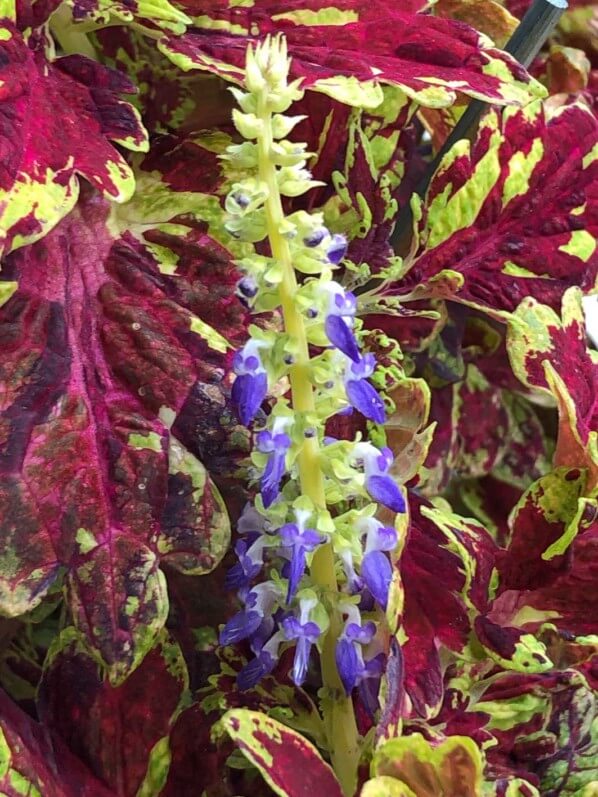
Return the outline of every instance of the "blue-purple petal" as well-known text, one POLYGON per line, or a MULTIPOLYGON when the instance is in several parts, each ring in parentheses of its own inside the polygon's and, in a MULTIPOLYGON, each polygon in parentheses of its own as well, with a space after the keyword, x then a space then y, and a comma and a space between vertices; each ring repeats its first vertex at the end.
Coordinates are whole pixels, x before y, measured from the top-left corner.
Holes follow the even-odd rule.
POLYGON ((363 379, 357 380, 348 380, 346 383, 346 391, 348 399, 351 405, 367 418, 373 422, 381 424, 385 422, 385 407, 384 403, 375 389, 367 380, 363 379))
POLYGON ((332 345, 342 352, 353 361, 357 362, 360 357, 359 349, 352 330, 347 324, 341 316, 331 314, 326 317, 325 324, 325 332, 332 345))
POLYGON ((280 493, 280 484, 285 472, 285 453, 280 453, 276 451, 269 456, 261 481, 261 493, 264 506, 266 508, 270 507, 278 497, 280 493))
POLYGON ((359 698, 362 705, 371 719, 373 720, 380 706, 378 697, 380 686, 380 680, 370 678, 366 678, 360 681, 358 689, 359 698))
POLYGON ((301 634, 302 625, 299 619, 293 615, 290 615, 283 620, 281 624, 282 629, 287 639, 289 640, 298 638, 301 634))
POLYGON ((405 504, 405 500, 398 486, 390 476, 382 475, 373 475, 367 478, 365 486, 371 497, 379 503, 398 513, 404 513, 406 508, 405 504))
POLYGON ((305 680, 307 673, 312 643, 307 637, 298 637, 295 649, 294 661, 292 673, 292 679, 297 686, 301 686, 305 680))
POLYGON ((257 631, 262 621, 262 616, 257 612, 251 611, 241 611, 234 615, 225 625, 220 633, 220 644, 224 646, 234 644, 248 638, 257 631))
POLYGON ((266 651, 262 651, 258 656, 246 664, 237 675, 237 684, 239 689, 243 691, 253 688, 265 676, 271 673, 277 661, 266 651))
POLYGON ((344 688, 347 695, 351 693, 357 682, 360 669, 360 663, 355 644, 346 639, 340 638, 337 643, 335 652, 336 666, 344 688))
POLYGON ((327 250, 327 256, 329 261, 334 265, 338 265, 345 256, 347 251, 347 240, 342 234, 334 234, 332 240, 327 250))
POLYGON ((389 560, 385 554, 379 551, 372 551, 364 556, 361 566, 361 575, 367 587, 377 602, 385 609, 388 599, 388 595, 390 584, 392 577, 392 568, 389 560))
POLYGON ((306 565, 305 550, 302 546, 297 546, 293 549, 290 567, 288 589, 286 601, 288 605, 296 593, 299 583, 304 574, 306 565))
POLYGON ((267 390, 267 373, 258 373, 257 375, 245 374, 236 377, 231 390, 231 397, 233 402, 237 409, 238 414, 241 421, 247 427, 254 418, 266 396, 267 390))
POLYGON ((250 583, 250 579, 245 572, 243 565, 239 562, 230 568, 226 574, 224 584, 226 589, 235 590, 248 586, 250 583))
POLYGON ((376 632, 376 626, 374 622, 368 621, 362 627, 356 623, 348 623, 348 624, 345 630, 345 635, 349 640, 357 642, 361 644, 369 644, 372 640, 376 632))

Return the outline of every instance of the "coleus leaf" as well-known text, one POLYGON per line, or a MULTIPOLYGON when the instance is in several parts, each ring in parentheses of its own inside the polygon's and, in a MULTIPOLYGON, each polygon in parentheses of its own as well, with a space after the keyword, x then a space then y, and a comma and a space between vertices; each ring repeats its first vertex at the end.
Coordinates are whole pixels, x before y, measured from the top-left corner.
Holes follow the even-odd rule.
POLYGON ((451 21, 414 13, 422 4, 405 9, 388 0, 373 7, 362 0, 344 0, 333 7, 321 0, 296 0, 282 3, 271 0, 260 0, 249 8, 237 7, 232 10, 219 0, 196 7, 192 0, 180 4, 193 19, 195 28, 179 38, 167 37, 159 44, 161 50, 184 70, 197 69, 210 71, 239 84, 243 77, 243 60, 248 40, 282 31, 288 40, 292 77, 303 77, 305 88, 322 92, 345 103, 362 107, 376 107, 382 100, 380 84, 394 84, 418 103, 438 107, 452 104, 456 91, 502 104, 506 102, 526 103, 530 91, 543 93, 538 84, 531 84, 524 70, 507 55, 491 48, 475 31, 451 21), (330 50, 330 40, 334 40, 334 51, 330 50))
POLYGON ((546 436, 530 402, 521 396, 492 384, 473 362, 465 366, 464 379, 432 391, 431 420, 437 423, 433 441, 420 476, 420 484, 426 495, 434 495, 457 479, 481 478, 491 474, 496 478, 523 489, 549 467, 546 436))
POLYGON ((158 794, 166 781, 170 763, 169 737, 182 706, 188 684, 186 666, 179 648, 162 630, 155 644, 138 669, 120 686, 113 687, 88 652, 78 632, 72 626, 61 633, 49 651, 38 693, 38 712, 45 726, 62 738, 72 752, 118 797, 132 797, 158 794))
POLYGON ((220 666, 219 672, 209 677, 209 686, 202 689, 198 696, 201 697, 201 705, 206 713, 217 712, 221 714, 225 711, 242 708, 283 720, 285 725, 309 737, 321 748, 325 748, 327 744, 325 729, 317 708, 310 696, 302 689, 293 685, 288 676, 284 678, 282 673, 283 667, 278 667, 275 675, 264 677, 255 688, 240 691, 237 684, 237 675, 248 661, 231 648, 225 648, 218 651, 220 666))
MULTIPOLYGON (((489 615, 491 619, 506 625, 512 624, 535 632, 547 621, 572 642, 577 636, 579 643, 591 645, 598 651, 598 638, 596 634, 595 613, 598 609, 598 602, 594 585, 597 575, 596 564, 598 553, 598 508, 596 500, 583 499, 580 503, 581 521, 574 514, 564 533, 547 551, 556 557, 556 565, 550 561, 546 562, 545 577, 537 561, 530 560, 530 572, 535 575, 534 583, 528 585, 524 583, 523 588, 504 589, 494 600, 489 615), (578 532, 571 543, 569 529, 578 532), (557 556, 561 548, 567 552, 565 558, 557 556)), ((504 567, 502 576, 508 586, 509 577, 504 567)), ((532 555, 538 543, 532 539, 532 555)), ((519 575, 519 583, 523 580, 519 575)))
MULTIPOLYGON (((94 32, 93 37, 94 46, 101 55, 102 62, 113 68, 123 71, 135 81, 140 91, 133 99, 142 116, 145 125, 151 133, 176 133, 181 136, 184 132, 207 131, 230 124, 234 100, 218 77, 204 73, 186 74, 156 49, 154 39, 144 35, 133 25, 128 26, 103 28, 94 32)), ((158 138, 151 147, 160 149, 158 138)), ((197 190, 201 187, 197 184, 193 187, 197 190)))
POLYGON ((180 714, 171 732, 169 746, 171 761, 166 782, 160 792, 160 797, 236 797, 241 794, 250 797, 272 797, 272 791, 262 779, 258 771, 252 767, 239 755, 246 767, 242 769, 226 765, 230 755, 236 752, 231 741, 226 744, 216 742, 212 737, 212 728, 219 718, 219 714, 206 714, 198 703, 193 703, 180 714))
POLYGON ((119 99, 118 94, 135 92, 135 88, 124 75, 114 72, 83 56, 71 55, 48 62, 43 52, 31 49, 13 24, 5 19, 0 25, 0 106, 4 115, 0 138, 4 153, 0 175, 0 252, 5 252, 41 238, 75 206, 79 191, 79 176, 83 177, 110 199, 122 203, 130 198, 134 189, 134 177, 124 158, 110 142, 135 150, 148 150, 147 136, 137 113, 130 104, 119 99))
MULTIPOLYGON (((552 96, 561 94, 563 102, 567 102, 570 95, 584 91, 588 85, 591 64, 585 53, 581 50, 574 48, 556 45, 552 45, 542 67, 544 81, 547 85, 552 96)), ((552 98, 551 103, 556 102, 552 98)))
POLYGON ((518 628, 511 616, 486 616, 492 607, 490 602, 497 547, 483 526, 472 518, 464 518, 452 512, 448 506, 431 506, 411 494, 410 499, 411 513, 409 531, 397 564, 403 592, 398 637, 403 650, 405 689, 410 699, 413 715, 429 718, 437 714, 443 699, 444 666, 441 651, 443 646, 463 658, 491 658, 505 668, 528 672, 544 672, 552 666, 543 644, 528 631, 518 628))
POLYGON ((466 23, 490 37, 499 48, 504 46, 517 26, 518 21, 503 5, 495 0, 481 0, 481 2, 473 0, 439 0, 434 7, 434 13, 442 17, 458 20, 466 23))
POLYGON ((469 364, 466 368, 463 380, 433 391, 431 419, 437 422, 437 430, 428 455, 422 480, 428 493, 432 494, 440 488, 447 485, 451 478, 458 475, 468 478, 475 478, 488 474, 501 459, 507 446, 509 417, 503 403, 503 391, 490 383, 474 364, 469 364))
POLYGON ((430 390, 425 380, 404 376, 388 393, 394 407, 385 424, 385 430, 388 444, 395 454, 392 472, 401 482, 405 483, 416 477, 425 458, 433 438, 434 430, 432 426, 427 426, 430 409, 430 390))
POLYGON ((598 748, 595 693, 581 674, 573 669, 562 672, 531 676, 516 674, 504 674, 495 679, 475 705, 476 709, 485 712, 488 718, 488 728, 495 739, 495 743, 487 746, 489 766, 494 770, 512 772, 515 767, 524 776, 538 784, 540 793, 549 797, 590 794, 595 783, 598 748))
POLYGON ((217 726, 228 734, 237 747, 260 772, 273 791, 281 797, 302 797, 307 794, 325 794, 331 797, 342 797, 342 790, 329 765, 325 763, 314 746, 302 736, 279 722, 260 713, 246 709, 234 709, 227 712, 217 726))
POLYGON ((402 791, 364 789, 361 797, 413 797, 434 797, 441 794, 447 797, 476 797, 481 793, 482 783, 483 761, 482 755, 476 744, 469 738, 462 736, 453 736, 434 746, 418 733, 383 742, 374 753, 371 766, 375 784, 377 778, 392 779, 405 786, 407 790, 402 791))
POLYGON ((0 689, 0 791, 7 797, 18 797, 23 794, 32 797, 108 797, 112 794, 68 749, 59 739, 53 738, 47 730, 33 720, 10 701, 4 692, 0 689))
POLYGON ((417 231, 414 256, 409 256, 407 274, 389 293, 417 300, 427 295, 453 299, 481 309, 504 320, 504 314, 513 312, 523 298, 530 295, 548 306, 558 307, 564 292, 569 286, 593 287, 598 273, 598 258, 595 251, 598 232, 598 203, 596 192, 598 122, 585 105, 567 105, 548 115, 539 100, 522 110, 491 111, 483 120, 474 146, 462 139, 444 158, 431 183, 423 207, 416 201, 417 231))
MULTIPOLYGON (((0 601, 3 613, 15 616, 37 605, 61 571, 66 570, 69 601, 75 622, 109 667, 111 680, 117 682, 140 662, 165 620, 167 608, 165 581, 158 566, 160 558, 186 573, 204 573, 215 567, 227 548, 231 528, 221 496, 199 458, 215 450, 214 468, 224 475, 238 447, 231 435, 235 427, 222 383, 228 346, 243 339, 244 314, 231 294, 236 277, 227 252, 206 235, 183 226, 188 237, 164 238, 146 214, 144 232, 157 235, 160 245, 144 245, 129 233, 119 234, 116 220, 108 227, 109 206, 96 195, 90 195, 42 241, 12 254, 5 263, 5 276, 20 275, 19 289, 0 312, 0 368, 4 394, 2 453, 0 601)), ((177 206, 173 198, 170 213, 154 205, 158 218, 170 219, 177 206)))
POLYGON ((517 310, 509 327, 508 348, 513 371, 525 385, 555 398, 559 413, 559 429, 554 461, 556 465, 588 468, 588 491, 598 484, 598 363, 594 361, 587 347, 585 324, 580 291, 573 288, 564 293, 560 319, 554 310, 529 296, 517 310))
POLYGON ((585 504, 581 499, 585 491, 587 478, 584 471, 573 468, 559 468, 544 476, 532 484, 512 511, 509 521, 511 535, 506 551, 499 553, 498 565, 501 576, 499 589, 532 589, 536 586, 546 585, 559 573, 568 568, 565 557, 566 551, 578 532, 585 504))
POLYGON ((432 508, 420 499, 410 496, 410 522, 408 535, 397 565, 404 594, 399 639, 403 638, 402 648, 404 660, 405 687, 416 715, 426 717, 433 716, 439 708, 443 694, 443 673, 439 647, 444 646, 455 652, 463 652, 466 648, 471 630, 469 608, 476 606, 484 610, 488 595, 488 587, 494 556, 494 544, 481 526, 472 520, 466 521, 455 515, 432 508))
POLYGON ((72 10, 73 19, 76 23, 85 22, 92 22, 100 25, 108 23, 114 24, 114 19, 126 24, 130 23, 170 31, 175 34, 180 34, 184 32, 187 24, 191 22, 190 18, 179 9, 166 0, 138 0, 138 2, 124 2, 120 0, 69 0, 72 10))

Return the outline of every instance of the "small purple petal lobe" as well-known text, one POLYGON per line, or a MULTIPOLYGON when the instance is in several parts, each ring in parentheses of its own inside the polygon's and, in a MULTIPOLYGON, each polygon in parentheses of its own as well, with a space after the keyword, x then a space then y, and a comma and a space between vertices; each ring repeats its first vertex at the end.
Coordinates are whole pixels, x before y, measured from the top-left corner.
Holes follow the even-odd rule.
POLYGON ((379 525, 375 530, 368 534, 368 540, 366 550, 392 551, 397 545, 398 538, 397 531, 392 527, 379 525))
POLYGON ((327 250, 327 255, 328 259, 333 265, 337 265, 345 257, 347 250, 347 241, 344 235, 336 234, 333 235, 331 243, 327 250))
POLYGON ((289 616, 284 619, 281 624, 284 634, 288 640, 295 639, 301 636, 301 632, 302 626, 299 619, 294 616, 289 616))
POLYGON ((392 510, 398 513, 404 513, 406 508, 405 500, 398 486, 390 476, 380 475, 373 475, 366 479, 366 488, 372 498, 392 510))
POLYGON ((384 403, 375 389, 371 384, 364 379, 358 380, 348 380, 346 383, 346 392, 350 404, 369 420, 381 424, 385 422, 385 408, 384 403))
POLYGON ((327 315, 325 323, 325 332, 332 345, 338 349, 353 361, 357 362, 360 356, 358 347, 353 332, 341 316, 335 315, 327 315))
POLYGON ((381 551, 372 551, 364 556, 361 566, 361 574, 369 590, 377 602, 385 609, 388 599, 388 595, 390 584, 392 577, 392 568, 389 560, 381 551))
POLYGON ((360 626, 355 623, 349 623, 345 630, 345 636, 350 640, 363 644, 369 644, 375 635, 376 629, 376 625, 372 621, 368 621, 362 626, 360 626))
POLYGON ((233 384, 231 394, 232 401, 236 405, 239 417, 242 423, 247 427, 254 418, 266 396, 267 390, 267 373, 258 373, 257 375, 245 374, 237 376, 233 384))

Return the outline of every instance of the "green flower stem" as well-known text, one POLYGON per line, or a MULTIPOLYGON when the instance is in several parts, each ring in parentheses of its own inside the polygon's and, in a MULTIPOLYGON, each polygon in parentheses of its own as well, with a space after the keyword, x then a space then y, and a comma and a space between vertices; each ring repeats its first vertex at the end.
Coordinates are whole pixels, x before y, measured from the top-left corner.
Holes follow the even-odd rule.
MULTIPOLYGON (((271 113, 268 107, 267 92, 263 92, 258 105, 258 115, 263 123, 263 133, 258 137, 259 171, 260 179, 268 186, 268 196, 265 205, 269 239, 273 257, 283 266, 283 279, 279 288, 285 328, 297 346, 297 359, 290 371, 293 409, 298 413, 313 415, 315 411, 313 387, 309 378, 310 359, 304 322, 294 303, 298 285, 288 243, 280 232, 284 216, 276 175, 276 169, 270 157, 273 140, 271 129, 271 113)), ((345 695, 335 663, 335 645, 342 631, 342 618, 337 608, 334 594, 338 591, 332 546, 326 543, 314 553, 310 572, 313 580, 323 592, 332 595, 330 625, 324 640, 321 661, 323 683, 330 699, 325 701, 324 717, 332 764, 345 795, 352 797, 356 790, 359 749, 357 728, 351 699, 345 695)), ((299 476, 302 491, 319 509, 326 510, 324 483, 319 461, 319 440, 315 437, 305 439, 298 457, 299 476)))

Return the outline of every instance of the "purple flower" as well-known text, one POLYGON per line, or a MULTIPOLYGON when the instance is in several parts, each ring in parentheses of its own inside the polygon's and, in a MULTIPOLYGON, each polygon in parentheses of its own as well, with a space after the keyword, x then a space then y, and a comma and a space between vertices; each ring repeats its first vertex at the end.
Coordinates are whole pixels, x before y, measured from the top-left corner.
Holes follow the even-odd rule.
POLYGON ((251 504, 247 502, 237 522, 237 530, 239 534, 246 534, 252 532, 261 534, 268 532, 268 522, 266 518, 258 512, 256 508, 251 504))
POLYGON ((359 533, 366 536, 365 554, 371 551, 391 551, 395 549, 397 545, 398 539, 397 531, 393 527, 385 526, 379 521, 372 517, 359 519, 358 526, 359 533))
POLYGON ((335 653, 335 659, 338 672, 346 694, 349 695, 357 683, 358 677, 361 667, 361 663, 357 647, 350 641, 344 637, 340 637, 336 644, 335 653))
POLYGON ((236 295, 245 307, 250 307, 251 301, 258 293, 258 285, 252 277, 246 276, 241 279, 237 284, 236 289, 236 295))
POLYGON ((359 681, 358 688, 361 702, 372 719, 379 707, 378 695, 380 684, 380 680, 384 671, 386 658, 383 652, 365 662, 359 681))
POLYGON ((325 332, 332 345, 338 349, 355 362, 359 362, 360 356, 358 346, 352 330, 353 320, 355 316, 357 307, 357 301, 355 295, 346 291, 337 283, 331 282, 321 286, 329 294, 329 301, 325 319, 325 332))
POLYGON ((367 622, 362 626, 358 608, 354 605, 346 606, 346 612, 349 616, 342 634, 338 639, 335 651, 335 658, 338 671, 347 695, 349 695, 363 676, 365 669, 361 647, 369 644, 375 636, 377 626, 372 622, 367 622))
POLYGON ((365 554, 361 564, 361 576, 374 599, 385 609, 387 603, 389 587, 392 577, 392 567, 388 558, 384 552, 391 551, 397 546, 398 536, 395 529, 384 525, 374 518, 361 518, 358 524, 358 530, 360 534, 366 536, 365 554))
POLYGON ((260 537, 253 539, 240 539, 235 543, 234 551, 240 561, 230 569, 226 575, 225 580, 225 587, 228 589, 241 589, 248 586, 253 579, 258 575, 261 570, 263 563, 263 549, 267 541, 260 537))
POLYGON ((321 244, 325 237, 329 235, 328 230, 324 227, 317 229, 303 239, 303 243, 306 247, 313 248, 318 246, 321 244))
MULTIPOLYGON (((307 672, 312 645, 315 644, 321 633, 319 626, 314 622, 308 620, 304 622, 293 616, 285 618, 281 625, 286 638, 289 640, 296 640, 296 645, 292 675, 294 683, 299 686, 304 682, 307 672)), ((306 614, 305 613, 302 606, 302 615, 306 614)))
POLYGON ((285 473, 285 466, 286 454, 291 444, 291 438, 283 431, 292 421, 288 418, 279 417, 275 420, 271 431, 263 431, 258 434, 256 442, 259 451, 270 454, 262 476, 261 485, 261 491, 264 507, 268 508, 278 497, 280 492, 280 483, 285 473))
POLYGON ((248 640, 251 650, 257 656, 264 646, 266 642, 270 639, 274 632, 277 624, 272 616, 268 615, 263 618, 261 624, 248 640))
POLYGON ((334 234, 330 243, 327 249, 327 257, 330 263, 337 266, 345 256, 347 251, 347 241, 344 235, 338 234, 334 234))
POLYGON ((279 647, 283 639, 282 633, 278 630, 269 641, 265 643, 254 659, 248 662, 237 675, 237 684, 240 690, 244 691, 255 687, 262 678, 272 672, 279 658, 279 647))
POLYGON ((389 447, 379 450, 369 443, 358 443, 355 447, 355 452, 363 461, 365 477, 365 486, 371 497, 378 502, 398 513, 404 513, 406 508, 404 498, 398 486, 392 477, 388 475, 388 471, 393 461, 393 456, 389 447))
POLYGON ((364 555, 361 565, 361 575, 366 585, 377 602, 384 608, 387 606, 389 589, 392 578, 392 567, 388 558, 383 552, 374 550, 364 555))
POLYGON ((352 362, 345 375, 345 387, 349 403, 367 418, 377 423, 385 423, 385 408, 384 403, 375 389, 366 379, 373 374, 376 365, 374 355, 367 354, 356 362, 352 362))
POLYGON ((237 376, 233 384, 231 395, 232 401, 236 405, 241 422, 248 426, 256 415, 266 395, 268 386, 267 375, 259 354, 259 349, 267 344, 260 341, 249 340, 242 349, 235 353, 233 360, 233 370, 237 376))
POLYGON ((261 651, 257 656, 246 664, 240 671, 237 676, 237 684, 239 689, 243 691, 254 688, 263 677, 271 673, 275 666, 277 660, 267 651, 261 651))
POLYGON ((280 528, 279 533, 282 545, 290 550, 290 564, 288 582, 287 605, 292 599, 306 568, 306 553, 314 551, 316 547, 326 541, 326 537, 320 534, 315 530, 304 526, 309 516, 308 512, 296 511, 296 524, 286 524, 280 528))
POLYGON ((219 641, 222 646, 234 644, 250 637, 259 627, 262 621, 262 615, 257 611, 244 609, 238 612, 228 621, 220 632, 219 641))
POLYGON ((357 622, 348 622, 345 627, 344 634, 347 639, 361 645, 366 645, 370 643, 374 637, 376 632, 376 626, 374 622, 369 621, 362 625, 357 622))
POLYGON ((344 550, 339 553, 343 565, 343 569, 346 577, 348 590, 351 594, 355 594, 361 591, 363 587, 363 582, 356 572, 354 567, 353 556, 350 550, 344 550))
POLYGON ((245 596, 245 608, 234 615, 225 625, 220 633, 220 644, 224 646, 234 644, 250 637, 258 630, 264 617, 271 614, 276 604, 281 598, 279 587, 273 582, 267 581, 253 587, 245 596))

